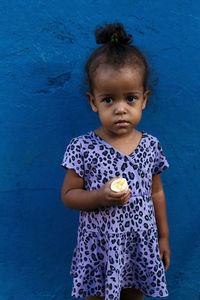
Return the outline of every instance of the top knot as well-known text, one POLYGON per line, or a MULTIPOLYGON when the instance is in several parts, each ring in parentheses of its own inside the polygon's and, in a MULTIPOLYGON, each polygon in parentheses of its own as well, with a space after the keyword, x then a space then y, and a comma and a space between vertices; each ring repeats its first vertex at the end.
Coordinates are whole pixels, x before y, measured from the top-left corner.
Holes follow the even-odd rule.
POLYGON ((123 44, 130 44, 132 40, 132 35, 127 35, 126 31, 124 29, 123 25, 120 23, 116 23, 112 24, 108 24, 104 27, 98 27, 95 32, 96 42, 98 44, 110 44, 114 45, 123 44))

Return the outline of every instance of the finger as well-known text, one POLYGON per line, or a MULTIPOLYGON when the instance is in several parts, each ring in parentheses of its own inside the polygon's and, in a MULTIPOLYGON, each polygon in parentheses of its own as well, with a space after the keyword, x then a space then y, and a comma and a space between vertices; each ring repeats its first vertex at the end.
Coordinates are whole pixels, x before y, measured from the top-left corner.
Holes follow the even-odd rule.
POLYGON ((126 190, 128 191, 116 192, 110 192, 109 195, 108 199, 107 202, 108 200, 108 205, 122 205, 128 202, 130 198, 130 190, 126 190))
POLYGON ((121 201, 125 201, 130 198, 130 193, 125 193, 127 194, 122 195, 120 198, 121 201))
POLYGON ((123 205, 127 203, 128 202, 129 202, 130 197, 129 196, 129 195, 125 197, 123 197, 120 199, 116 201, 120 204, 118 205, 122 204, 123 205))
POLYGON ((109 194, 110 198, 117 199, 121 199, 119 198, 123 199, 121 198, 126 197, 128 192, 127 191, 117 192, 111 191, 109 194))
POLYGON ((170 256, 166 253, 165 253, 164 257, 165 265, 164 263, 165 267, 165 271, 167 271, 170 265, 170 256))
POLYGON ((131 190, 129 189, 123 191, 124 195, 130 195, 131 190))
POLYGON ((108 200, 109 205, 114 205, 112 206, 119 205, 123 205, 129 201, 129 198, 125 198, 124 200, 120 199, 113 200, 113 199, 108 200))
POLYGON ((129 189, 125 191, 124 190, 124 195, 123 193, 121 197, 122 199, 129 198, 130 198, 131 190, 129 189))
POLYGON ((129 202, 130 198, 130 195, 128 195, 124 197, 121 199, 122 204, 123 203, 124 204, 128 202, 129 202))

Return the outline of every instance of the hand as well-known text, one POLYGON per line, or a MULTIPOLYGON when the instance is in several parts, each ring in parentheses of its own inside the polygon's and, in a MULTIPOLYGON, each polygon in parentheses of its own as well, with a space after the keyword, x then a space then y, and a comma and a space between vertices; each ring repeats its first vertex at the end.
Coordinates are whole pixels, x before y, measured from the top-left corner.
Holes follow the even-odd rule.
POLYGON ((120 177, 115 177, 117 178, 113 178, 105 184, 98 190, 97 189, 98 197, 99 201, 101 206, 108 206, 123 205, 127 203, 129 201, 130 197, 130 190, 128 189, 127 191, 117 192, 112 191, 110 187, 113 180, 117 179, 120 177))
POLYGON ((160 237, 159 240, 159 245, 160 253, 161 261, 162 259, 164 266, 166 272, 169 267, 170 263, 170 252, 169 241, 167 237, 160 237))

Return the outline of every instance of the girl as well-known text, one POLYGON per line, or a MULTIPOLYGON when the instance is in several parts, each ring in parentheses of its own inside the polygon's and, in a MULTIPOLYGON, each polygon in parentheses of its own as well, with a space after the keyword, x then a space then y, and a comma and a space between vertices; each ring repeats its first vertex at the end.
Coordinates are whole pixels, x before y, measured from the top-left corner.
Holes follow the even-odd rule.
POLYGON ((77 244, 72 261, 71 272, 74 278, 72 296, 77 297, 83 297, 87 300, 112 299, 116 300, 143 299, 143 294, 152 297, 164 297, 168 295, 166 286, 165 271, 169 268, 170 252, 168 239, 169 233, 166 212, 165 196, 159 174, 169 166, 158 140, 153 136, 143 131, 139 131, 135 128, 140 121, 150 93, 147 86, 148 78, 148 64, 142 52, 136 47, 130 44, 131 36, 126 33, 121 23, 107 24, 105 28, 99 27, 95 32, 97 44, 104 44, 93 52, 87 62, 85 67, 90 89, 87 96, 93 111, 98 113, 102 125, 97 129, 79 137, 72 139, 65 153, 62 165, 67 171, 63 184, 61 195, 64 205, 72 209, 80 210, 80 214, 77 244), (126 178, 130 189, 118 193, 110 189, 112 181, 120 177, 126 178))

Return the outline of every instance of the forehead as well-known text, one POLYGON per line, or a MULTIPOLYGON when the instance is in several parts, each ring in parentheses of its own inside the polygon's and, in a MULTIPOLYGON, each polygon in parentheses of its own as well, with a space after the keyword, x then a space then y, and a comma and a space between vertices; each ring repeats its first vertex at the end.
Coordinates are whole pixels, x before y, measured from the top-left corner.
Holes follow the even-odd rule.
POLYGON ((121 68, 110 66, 111 65, 101 64, 96 70, 94 74, 93 82, 95 90, 109 90, 113 88, 115 90, 119 88, 123 88, 128 90, 139 89, 143 88, 143 72, 140 66, 129 66, 119 67, 121 68))

